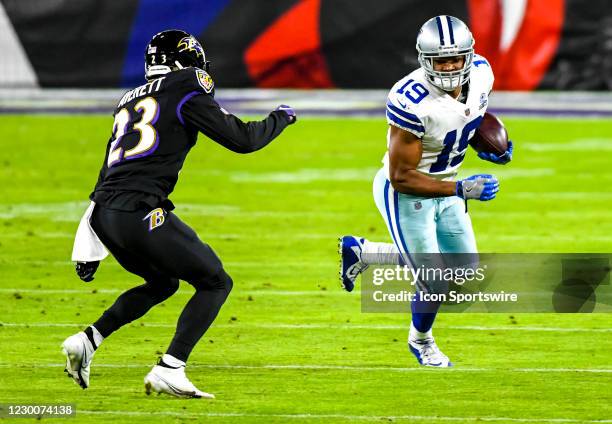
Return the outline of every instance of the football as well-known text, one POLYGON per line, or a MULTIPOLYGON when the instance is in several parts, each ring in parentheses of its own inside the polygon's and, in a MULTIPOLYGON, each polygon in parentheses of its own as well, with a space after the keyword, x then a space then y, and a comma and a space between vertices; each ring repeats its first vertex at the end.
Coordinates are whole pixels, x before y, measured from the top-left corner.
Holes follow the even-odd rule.
POLYGON ((502 155, 508 148, 508 133, 503 123, 494 115, 488 112, 485 112, 483 119, 469 143, 478 152, 493 153, 497 155, 502 155))

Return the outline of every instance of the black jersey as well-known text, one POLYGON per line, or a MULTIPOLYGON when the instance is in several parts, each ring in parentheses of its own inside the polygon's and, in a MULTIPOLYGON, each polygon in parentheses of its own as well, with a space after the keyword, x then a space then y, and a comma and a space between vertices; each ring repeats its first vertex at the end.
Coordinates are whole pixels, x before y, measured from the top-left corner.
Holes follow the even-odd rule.
POLYGON ((134 210, 142 203, 152 206, 162 204, 173 190, 187 154, 196 142, 198 131, 234 152, 247 153, 260 149, 273 140, 292 121, 284 111, 273 111, 265 120, 245 123, 222 109, 214 99, 214 84, 212 78, 204 71, 194 67, 172 72, 127 92, 122 98, 115 110, 113 131, 107 146, 105 159, 96 186, 90 197, 95 202, 114 209, 134 210))

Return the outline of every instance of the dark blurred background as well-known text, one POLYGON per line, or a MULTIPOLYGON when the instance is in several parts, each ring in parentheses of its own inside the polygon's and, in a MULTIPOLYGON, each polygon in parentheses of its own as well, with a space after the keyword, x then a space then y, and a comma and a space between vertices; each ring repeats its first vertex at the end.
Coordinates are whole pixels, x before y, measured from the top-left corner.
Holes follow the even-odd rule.
POLYGON ((224 87, 299 88, 387 88, 417 66, 414 44, 418 29, 429 18, 438 14, 454 15, 469 24, 476 38, 476 51, 488 58, 496 74, 496 90, 607 90, 612 84, 612 8, 608 1, 600 0, 254 0, 135 0, 110 1, 90 0, 0 0, 0 87, 69 87, 110 88, 134 86, 143 83, 143 53, 145 45, 154 34, 167 28, 180 28, 198 36, 213 64, 212 73, 217 84, 224 87))

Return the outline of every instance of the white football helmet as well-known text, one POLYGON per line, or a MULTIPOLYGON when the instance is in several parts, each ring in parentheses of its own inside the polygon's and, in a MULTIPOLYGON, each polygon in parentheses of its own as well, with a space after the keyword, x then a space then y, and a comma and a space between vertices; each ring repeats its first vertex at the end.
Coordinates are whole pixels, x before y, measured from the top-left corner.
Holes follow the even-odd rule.
POLYGON ((472 65, 474 52, 474 39, 467 25, 457 18, 446 15, 441 15, 430 19, 422 26, 417 37, 416 48, 418 52, 418 60, 428 79, 432 84, 446 91, 450 91, 468 82, 472 65), (464 67, 457 71, 447 72, 434 70, 433 61, 437 57, 464 56, 464 67))

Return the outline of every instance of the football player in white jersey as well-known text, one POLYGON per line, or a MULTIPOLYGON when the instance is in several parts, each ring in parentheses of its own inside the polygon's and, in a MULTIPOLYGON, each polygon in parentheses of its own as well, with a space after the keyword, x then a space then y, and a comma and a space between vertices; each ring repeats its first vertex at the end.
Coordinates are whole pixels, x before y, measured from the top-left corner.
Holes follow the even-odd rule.
MULTIPOLYGON (((428 20, 420 29, 416 45, 420 67, 397 82, 390 91, 387 101, 386 115, 389 126, 387 136, 387 152, 383 159, 383 166, 374 179, 374 199, 392 237, 393 243, 377 243, 353 236, 345 236, 340 239, 341 277, 344 288, 351 292, 357 277, 369 264, 396 264, 417 267, 425 264, 414 258, 420 254, 477 253, 475 238, 465 203, 468 199, 486 201, 494 199, 499 189, 498 179, 491 175, 478 174, 460 181, 454 181, 468 148, 469 141, 483 118, 494 79, 491 67, 485 58, 474 54, 474 39, 468 27, 460 20, 451 16, 441 15, 428 20)), ((412 315, 408 346, 422 366, 448 367, 453 365, 436 345, 431 331, 439 304, 417 300, 411 303, 412 315)), ((500 164, 507 164, 512 158, 512 142, 507 152, 499 156, 488 153, 479 153, 479 158, 500 164)), ((416 284, 420 291, 430 288, 426 285, 416 284)))

